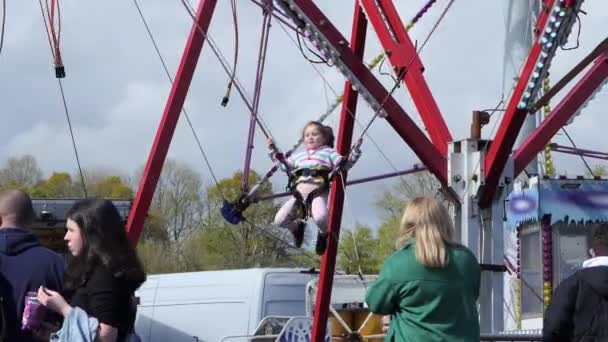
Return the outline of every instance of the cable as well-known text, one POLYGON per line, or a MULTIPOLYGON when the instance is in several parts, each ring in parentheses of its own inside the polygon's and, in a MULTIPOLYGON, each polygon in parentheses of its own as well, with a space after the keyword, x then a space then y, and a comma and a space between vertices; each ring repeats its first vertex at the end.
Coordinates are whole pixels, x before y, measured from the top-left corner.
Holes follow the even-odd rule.
MULTIPOLYGON (((207 41, 212 51, 220 61, 221 66, 227 74, 232 74, 225 57, 210 34, 204 31, 196 21, 196 17, 193 9, 189 3, 185 0, 181 0, 184 7, 196 26, 199 32, 207 41)), ((235 74, 234 81, 233 82, 240 96, 246 104, 247 108, 251 111, 253 107, 244 87, 235 74)), ((267 139, 272 136, 272 135, 268 127, 259 113, 256 121, 259 125, 260 129, 267 139)))
MULTIPOLYGON (((575 46, 568 48, 564 48, 564 46, 566 42, 564 41, 561 45, 560 43, 560 48, 564 51, 574 50, 578 48, 579 48, 580 42, 580 36, 582 28, 582 23, 579 16, 578 11, 575 15, 578 22, 578 30, 577 35, 576 42, 575 46)), ((566 40, 567 38, 565 35, 563 39, 566 40)))
MULTIPOLYGON (((564 127, 561 128, 561 129, 564 133, 571 144, 575 149, 578 149, 574 141, 564 127)), ((580 155, 579 156, 583 162, 591 176, 595 175, 592 169, 589 165, 584 157, 585 156, 580 155)))
MULTIPOLYGON (((224 199, 226 198, 207 156, 202 146, 202 144, 191 121, 188 113, 184 105, 182 109, 188 125, 190 128, 207 167, 208 168, 222 198, 224 199)), ((167 76, 171 84, 173 84, 173 79, 169 71, 166 63, 161 53, 157 43, 138 2, 138 0, 132 0, 135 6, 143 23, 156 52, 158 57, 167 76)))
POLYGON ((382 66, 383 66, 386 59, 386 57, 383 57, 379 65, 378 70, 379 74, 383 76, 387 76, 391 77, 391 78, 395 83, 396 81, 396 79, 391 73, 385 72, 382 71, 382 66))
POLYGON ((46 16, 44 9, 44 5, 42 4, 42 0, 39 0, 39 3, 43 20, 45 28, 45 30, 50 49, 54 60, 54 54, 53 43, 52 43, 46 16))
POLYGON ((82 184, 82 188, 85 198, 88 197, 87 190, 80 161, 76 143, 75 138, 72 127, 68 108, 61 79, 57 78, 60 90, 64 108, 67 121, 72 142, 74 152, 78 168, 78 169, 82 184))
POLYGON ((4 42, 5 27, 6 15, 6 0, 3 0, 2 5, 2 21, 0 29, 0 57, 1 55, 4 42))
MULTIPOLYGON (((312 52, 320 59, 319 61, 315 61, 311 59, 305 54, 302 46, 301 37, 301 33, 298 31, 296 31, 296 35, 297 39, 298 47, 302 55, 305 59, 311 63, 318 64, 324 64, 329 65, 327 60, 323 60, 322 57, 313 51, 312 52)), ((310 48, 307 47, 310 52, 310 48)))
POLYGON ((233 64, 232 74, 230 75, 230 79, 227 87, 225 95, 222 100, 222 106, 226 106, 229 100, 232 87, 236 73, 237 64, 238 60, 239 44, 238 21, 237 19, 236 4, 235 0, 231 0, 231 6, 233 17, 233 23, 235 38, 235 50, 233 64))
POLYGON ((451 7, 455 0, 450 0, 450 1, 443 11, 431 30, 423 42, 420 48, 412 58, 412 59, 409 64, 405 67, 406 72, 412 64, 422 51, 429 40, 451 7))

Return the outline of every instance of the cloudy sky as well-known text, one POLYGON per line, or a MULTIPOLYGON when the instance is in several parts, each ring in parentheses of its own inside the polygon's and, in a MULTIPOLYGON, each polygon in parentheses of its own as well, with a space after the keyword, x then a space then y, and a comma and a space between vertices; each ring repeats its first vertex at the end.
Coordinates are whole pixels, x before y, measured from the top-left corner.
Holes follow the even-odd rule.
MULTIPOLYGON (((87 1, 63 0, 61 44, 67 76, 63 83, 83 168, 101 167, 128 174, 145 164, 170 88, 165 74, 132 1, 87 1)), ((8 2, 4 48, 0 56, 0 100, 4 122, 0 127, 3 143, 0 147, 0 160, 24 154, 34 155, 46 174, 59 169, 72 172, 77 169, 39 6, 34 0, 8 2)), ((495 107, 502 95, 502 70, 504 49, 506 0, 457 0, 422 52, 421 57, 426 69, 425 75, 455 139, 467 137, 472 110, 495 107)), ((316 71, 303 57, 288 35, 276 23, 272 26, 260 108, 261 115, 280 146, 286 149, 296 140, 304 123, 319 116, 342 89, 344 80, 335 69, 323 66, 316 71)), ((210 159, 214 171, 220 178, 228 176, 243 165, 249 113, 235 92, 227 108, 219 106, 227 83, 227 76, 209 47, 205 45, 186 104, 195 128, 210 159)), ((177 68, 192 21, 179 0, 140 0, 141 6, 172 74, 177 68)), ((363 146, 364 156, 351 174, 352 179, 410 168, 418 159, 387 123, 378 120, 371 128, 363 146)), ((580 47, 572 51, 559 51, 552 67, 551 79, 556 81, 603 39, 607 34, 608 4, 605 0, 586 0, 583 6, 588 15, 583 15, 580 47)), ((240 39, 238 78, 252 95, 262 17, 260 9, 249 1, 238 0, 238 12, 240 39)), ((579 147, 608 151, 608 140, 602 137, 608 123, 606 112, 608 98, 605 88, 568 129, 579 147)), ((356 222, 375 224, 377 220, 372 204, 376 193, 391 186, 395 180, 352 186, 348 191, 344 223, 350 225, 356 222)), ((169 153, 169 157, 188 163, 198 170, 209 185, 212 181, 184 118, 179 123, 169 153)), ((211 35, 224 55, 232 61, 234 43, 229 1, 219 1, 211 26, 211 35)), ((354 1, 316 1, 326 14, 345 36, 349 37, 354 1)), ((423 41, 449 0, 440 0, 410 32, 414 40, 423 41)), ((261 173, 271 166, 266 154, 263 135, 257 132, 252 166, 261 173)), ((585 172, 578 158, 556 156, 556 167, 573 175, 585 172)), ((422 0, 399 1, 397 6, 402 18, 411 18, 423 4, 422 0)), ((417 123, 421 122, 403 86, 394 95, 417 123)), ((370 60, 380 51, 378 39, 370 27, 365 60, 370 60)), ((362 126, 372 117, 368 107, 362 105, 357 115, 362 126)), ((276 190, 284 187, 286 179, 278 173, 273 180, 276 190)), ((337 129, 338 115, 336 111, 327 121, 337 129)), ((391 87, 392 80, 380 76, 386 86, 391 87)), ((565 137, 557 136, 556 141, 566 145, 565 137)), ((485 131, 490 134, 493 123, 485 131)))

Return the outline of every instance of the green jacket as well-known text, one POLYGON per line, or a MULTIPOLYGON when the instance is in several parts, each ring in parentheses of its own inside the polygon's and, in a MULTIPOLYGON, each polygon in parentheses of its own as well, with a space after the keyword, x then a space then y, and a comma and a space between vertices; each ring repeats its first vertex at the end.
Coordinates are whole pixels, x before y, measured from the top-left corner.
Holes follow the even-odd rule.
POLYGON ((417 262, 415 256, 414 245, 410 244, 392 255, 386 260, 377 280, 369 288, 366 297, 366 301, 371 311, 379 314, 392 315, 391 323, 385 341, 414 342, 452 341, 457 342, 478 342, 480 337, 477 303, 480 283, 480 267, 473 253, 465 248, 452 247, 448 248, 449 264, 443 269, 427 268, 417 262))

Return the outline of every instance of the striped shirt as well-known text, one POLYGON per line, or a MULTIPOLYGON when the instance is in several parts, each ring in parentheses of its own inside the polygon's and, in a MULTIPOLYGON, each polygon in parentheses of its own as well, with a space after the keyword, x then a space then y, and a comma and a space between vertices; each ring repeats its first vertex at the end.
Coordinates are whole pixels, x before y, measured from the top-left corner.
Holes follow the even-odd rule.
POLYGON ((342 156, 333 148, 325 146, 315 150, 314 149, 298 152, 291 156, 286 160, 289 167, 296 170, 308 168, 308 169, 323 170, 333 170, 342 158, 342 156))
MULTIPOLYGON (((344 157, 338 153, 335 149, 327 146, 324 146, 317 149, 312 149, 299 152, 294 154, 285 160, 290 170, 299 170, 303 169, 320 170, 324 170, 331 171, 338 166, 344 157)), ((360 156, 360 152, 353 150, 347 162, 344 166, 344 169, 348 169, 353 166, 360 156)), ((296 180, 296 184, 302 182, 320 183, 324 180, 320 177, 302 176, 296 180)), ((276 163, 276 158, 271 150, 271 157, 276 163)), ((285 166, 281 163, 281 169, 285 171, 285 166)))

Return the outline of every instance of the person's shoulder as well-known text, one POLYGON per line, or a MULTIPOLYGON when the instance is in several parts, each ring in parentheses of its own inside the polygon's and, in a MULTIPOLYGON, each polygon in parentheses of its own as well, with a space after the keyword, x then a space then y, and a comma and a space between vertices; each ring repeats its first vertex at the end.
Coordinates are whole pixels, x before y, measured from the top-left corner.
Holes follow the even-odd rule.
POLYGON ((58 253, 42 245, 37 246, 31 248, 35 253, 35 257, 42 262, 52 264, 64 264, 65 262, 63 257, 58 253))
POLYGON ((448 247, 451 251, 452 256, 459 262, 466 264, 471 264, 479 266, 478 260, 474 253, 468 248, 466 246, 458 245, 448 247))
POLYGON ((399 267, 410 261, 415 261, 415 254, 414 247, 410 244, 398 249, 385 260, 385 265, 391 267, 389 266, 395 265, 399 267))

